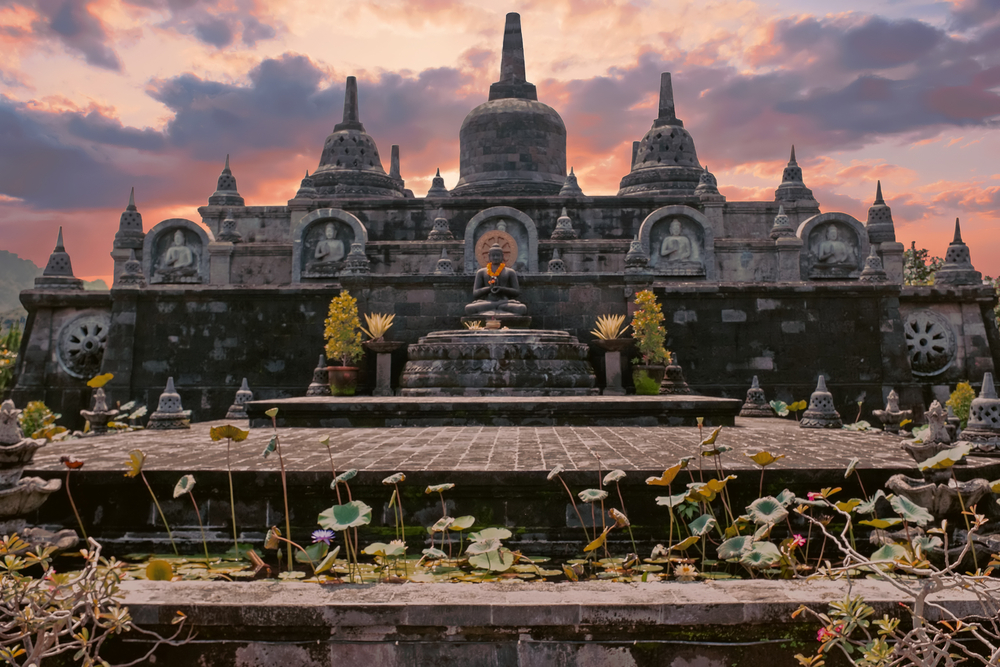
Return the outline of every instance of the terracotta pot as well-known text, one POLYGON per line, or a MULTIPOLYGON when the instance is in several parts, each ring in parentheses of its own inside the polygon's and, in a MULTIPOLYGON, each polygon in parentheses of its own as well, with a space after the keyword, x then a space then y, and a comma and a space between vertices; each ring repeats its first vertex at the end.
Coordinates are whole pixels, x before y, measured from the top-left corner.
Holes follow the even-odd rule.
POLYGON ((358 382, 359 367, 345 366, 328 366, 327 369, 330 383, 331 393, 336 396, 352 396, 355 394, 358 382))
POLYGON ((636 393, 643 395, 657 395, 665 373, 666 367, 661 365, 640 365, 633 366, 633 382, 636 388, 636 393), (642 377, 646 376, 647 379, 644 383, 642 377), (642 386, 647 384, 647 388, 642 386))

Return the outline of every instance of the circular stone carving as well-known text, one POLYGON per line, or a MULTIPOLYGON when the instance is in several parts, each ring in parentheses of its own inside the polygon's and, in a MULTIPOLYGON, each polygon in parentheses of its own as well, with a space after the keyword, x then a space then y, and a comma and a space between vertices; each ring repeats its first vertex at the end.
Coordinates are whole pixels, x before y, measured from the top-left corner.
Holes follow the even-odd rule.
POLYGON ((943 315, 928 309, 913 311, 908 315, 904 324, 904 333, 908 349, 912 374, 919 376, 932 376, 942 373, 952 365, 956 354, 956 338, 952 326, 943 315))
POLYGON ((63 369, 72 376, 78 378, 90 378, 99 372, 106 345, 111 318, 106 314, 84 314, 73 319, 63 326, 58 339, 58 359, 63 369))
POLYGON ((512 261, 516 262, 518 255, 518 248, 517 241, 509 234, 500 230, 491 230, 484 233, 480 238, 476 244, 475 251, 475 256, 480 266, 483 267, 488 263, 489 250, 494 243, 499 244, 504 253, 504 262, 508 267, 512 266, 512 261))

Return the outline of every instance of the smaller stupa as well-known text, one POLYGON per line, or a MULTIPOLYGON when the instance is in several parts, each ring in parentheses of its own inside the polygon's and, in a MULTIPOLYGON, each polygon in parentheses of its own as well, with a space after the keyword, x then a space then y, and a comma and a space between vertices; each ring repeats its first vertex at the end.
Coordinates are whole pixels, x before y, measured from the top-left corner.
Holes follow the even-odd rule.
POLYGON ((318 366, 313 370, 312 380, 306 391, 306 396, 330 396, 331 394, 329 383, 329 373, 325 355, 321 353, 319 356, 318 366))
POLYGON ((984 375, 980 395, 972 401, 967 427, 962 431, 962 439, 970 442, 1000 444, 1000 399, 997 394, 992 373, 987 371, 984 375))
POLYGON ((956 218, 954 236, 953 240, 947 249, 944 261, 944 265, 935 272, 934 281, 935 285, 978 285, 982 283, 982 274, 974 268, 971 262, 971 256, 968 246, 962 241, 959 218, 956 218))
POLYGON ((246 403, 253 400, 253 395, 248 386, 247 379, 244 377, 240 388, 235 395, 234 403, 229 408, 225 418, 232 420, 243 420, 248 419, 246 407, 246 403))
POLYGON ((146 429, 157 430, 190 429, 191 410, 183 410, 180 396, 175 389, 172 375, 168 380, 164 391, 159 398, 158 408, 150 417, 146 429))
POLYGON ((765 417, 772 417, 776 414, 767 402, 764 391, 759 385, 758 377, 754 375, 751 388, 747 392, 746 399, 739 414, 740 417, 748 417, 752 418, 765 417))
POLYGON ((835 407, 832 395, 827 389, 824 375, 820 375, 815 391, 811 394, 809 405, 803 415, 799 425, 803 428, 831 428, 840 429, 843 425, 841 418, 835 407))

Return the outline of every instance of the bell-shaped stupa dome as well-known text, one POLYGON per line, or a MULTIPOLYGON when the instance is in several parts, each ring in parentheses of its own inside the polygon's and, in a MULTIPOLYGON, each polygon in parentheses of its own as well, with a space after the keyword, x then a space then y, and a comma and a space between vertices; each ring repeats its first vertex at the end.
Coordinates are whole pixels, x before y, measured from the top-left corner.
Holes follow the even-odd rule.
POLYGON ((318 197, 404 197, 402 180, 387 175, 382 165, 375 141, 366 131, 360 119, 357 80, 351 75, 346 81, 343 121, 335 125, 334 130, 326 139, 318 167, 311 177, 318 197))
POLYGON ((658 116, 653 122, 652 126, 634 150, 631 172, 622 179, 618 195, 694 195, 703 172, 697 157, 693 139, 680 120, 676 117, 670 72, 663 72, 661 78, 658 116))
POLYGON ((465 119, 460 131, 460 179, 452 192, 453 196, 486 195, 557 195, 566 180, 566 129, 561 117, 554 109, 538 101, 535 86, 526 81, 523 45, 519 15, 514 12, 506 15, 500 80, 492 84, 488 101, 472 110, 465 119))

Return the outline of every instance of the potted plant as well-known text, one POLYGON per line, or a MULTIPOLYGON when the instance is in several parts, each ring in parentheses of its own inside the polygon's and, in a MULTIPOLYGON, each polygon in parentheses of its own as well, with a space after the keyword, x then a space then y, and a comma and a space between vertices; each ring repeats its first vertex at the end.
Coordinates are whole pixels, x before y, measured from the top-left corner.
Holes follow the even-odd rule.
POLYGON ((663 325, 664 317, 661 307, 652 291, 644 290, 636 294, 635 303, 638 308, 633 315, 632 325, 633 335, 640 357, 634 366, 633 379, 637 394, 653 395, 657 394, 664 375, 666 366, 670 361, 670 354, 664 347, 666 331, 663 325))
POLYGON ((357 386, 359 369, 354 364, 364 356, 356 299, 345 290, 331 300, 324 332, 326 343, 325 349, 327 358, 333 360, 340 360, 342 366, 329 366, 328 370, 332 394, 346 396, 354 395, 357 386))
POLYGON ((624 323, 626 315, 614 315, 608 314, 597 317, 595 324, 596 328, 590 332, 596 337, 595 344, 606 351, 620 351, 632 344, 632 340, 620 337, 627 328, 624 323))
POLYGON ((392 326, 394 321, 394 314, 380 313, 364 314, 367 327, 361 326, 360 329, 364 334, 368 336, 369 340, 364 341, 363 345, 370 350, 377 353, 384 352, 391 352, 398 348, 402 343, 394 341, 389 341, 385 340, 385 335, 392 326))

